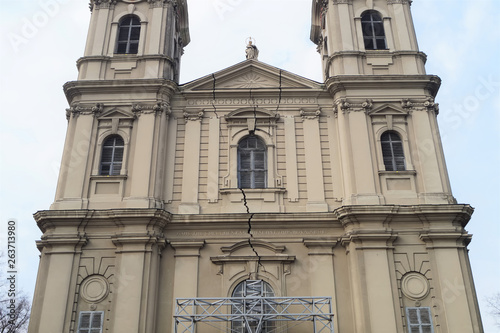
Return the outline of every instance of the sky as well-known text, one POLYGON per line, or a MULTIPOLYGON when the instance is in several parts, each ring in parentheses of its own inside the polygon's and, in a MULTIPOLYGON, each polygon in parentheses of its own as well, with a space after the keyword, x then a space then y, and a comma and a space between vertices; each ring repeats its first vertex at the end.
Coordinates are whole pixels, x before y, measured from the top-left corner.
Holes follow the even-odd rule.
MULTIPOLYGON (((2 16, 0 42, 0 237, 1 251, 5 253, 7 223, 11 218, 17 221, 17 240, 19 271, 19 286, 29 295, 33 294, 39 257, 35 242, 42 235, 31 215, 36 211, 48 209, 54 197, 66 129, 65 110, 68 106, 61 86, 77 77, 76 60, 83 55, 90 14, 87 0, 0 0, 2 16)), ((500 291, 500 113, 500 0, 413 0, 412 10, 420 50, 428 54, 427 73, 441 76, 443 83, 436 99, 440 105, 439 124, 453 193, 459 203, 469 203, 476 209, 467 229, 473 236, 469 251, 485 332, 500 332, 486 306, 486 298, 500 291)), ((258 60, 317 81, 322 81, 320 59, 315 46, 309 39, 311 0, 188 0, 191 42, 186 48, 181 67, 181 82, 188 82, 245 60, 245 40, 252 36, 260 50, 258 60)))

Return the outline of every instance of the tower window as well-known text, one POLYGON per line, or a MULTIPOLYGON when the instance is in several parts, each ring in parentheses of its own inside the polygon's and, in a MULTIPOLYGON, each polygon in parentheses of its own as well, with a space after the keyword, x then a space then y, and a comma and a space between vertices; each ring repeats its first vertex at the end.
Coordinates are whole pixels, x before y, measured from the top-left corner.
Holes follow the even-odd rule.
POLYGON ((80 314, 78 328, 78 333, 102 333, 103 319, 103 311, 81 311, 80 314))
POLYGON ((137 54, 138 50, 141 26, 140 21, 138 17, 133 15, 124 17, 119 23, 118 32, 118 38, 116 52, 118 54, 137 54))
POLYGON ((405 159, 404 155, 403 146, 400 136, 395 132, 391 131, 387 131, 382 134, 381 138, 381 142, 383 158, 384 163, 386 171, 401 171, 405 170, 405 159))
POLYGON ((382 17, 376 12, 370 11, 363 14, 361 18, 362 28, 364 40, 365 50, 382 50, 387 49, 387 46, 382 17))
POLYGON ((122 167, 124 148, 124 142, 122 138, 118 135, 114 135, 109 137, 105 140, 103 144, 101 160, 100 169, 100 175, 119 175, 122 167))
POLYGON ((231 332, 245 333, 248 332, 254 332, 260 323, 262 333, 276 331, 276 323, 264 319, 262 315, 273 313, 273 309, 270 305, 263 301, 263 298, 275 296, 273 289, 268 283, 262 280, 246 280, 237 285, 232 294, 232 297, 239 298, 234 300, 234 305, 232 305, 232 313, 235 314, 241 315, 241 319, 232 321, 231 332), (247 330, 247 328, 251 328, 251 330, 247 330), (240 299, 242 298, 249 298, 247 299, 240 299))
POLYGON ((431 312, 429 307, 425 307, 413 308, 408 307, 406 310, 408 326, 408 333, 433 333, 433 328, 432 323, 431 312))
POLYGON ((265 144, 259 137, 252 135, 241 140, 238 145, 238 182, 239 188, 266 188, 267 178, 267 149, 265 144))

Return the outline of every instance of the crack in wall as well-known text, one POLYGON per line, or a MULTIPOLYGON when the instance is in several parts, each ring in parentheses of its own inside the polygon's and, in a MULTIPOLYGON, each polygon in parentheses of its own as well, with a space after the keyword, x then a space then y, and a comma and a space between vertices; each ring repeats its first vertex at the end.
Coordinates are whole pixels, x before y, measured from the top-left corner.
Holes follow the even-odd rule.
MULTIPOLYGON (((253 228, 252 224, 252 220, 255 214, 250 212, 250 208, 249 208, 246 194, 243 188, 239 187, 243 197, 243 204, 247 213, 249 216, 247 223, 248 223, 248 228, 247 233, 249 234, 248 243, 251 249, 254 253, 258 260, 255 275, 255 277, 257 280, 260 267, 264 268, 261 262, 261 257, 254 246, 252 240, 254 237, 252 231, 253 228)), ((253 128, 249 128, 249 133, 252 137, 256 131, 261 130, 257 128, 257 111, 258 105, 255 104, 255 100, 252 93, 252 89, 250 87, 249 92, 250 96, 250 100, 253 105, 253 113, 254 119, 253 128)), ((282 98, 282 71, 280 68, 279 75, 279 90, 278 103, 275 112, 278 113, 282 98)), ((215 102, 215 87, 216 81, 215 76, 216 75, 212 74, 213 80, 213 99, 215 102)), ((269 122, 269 134, 271 130, 271 122, 269 122)), ((213 105, 214 109, 215 111, 215 105, 213 105)), ((251 276, 252 272, 249 273, 251 276)))
POLYGON ((247 222, 248 222, 248 228, 247 233, 249 234, 248 243, 250 247, 256 256, 258 260, 257 262, 257 266, 255 274, 256 274, 255 278, 259 277, 258 276, 259 270, 260 267, 264 268, 264 267, 261 262, 261 256, 259 255, 252 242, 252 238, 254 238, 252 231, 252 220, 255 214, 256 213, 251 213, 249 208, 247 199, 245 191, 241 187, 239 188, 243 196, 243 204, 246 210, 247 214, 251 214, 250 215, 247 222))
MULTIPOLYGON (((221 118, 218 114, 217 109, 215 105, 216 99, 216 78, 214 73, 212 73, 213 83, 212 95, 212 99, 211 104, 213 108, 215 116, 217 119, 221 119, 221 118)), ((224 138, 222 130, 222 127, 219 123, 219 137, 222 142, 224 138)))

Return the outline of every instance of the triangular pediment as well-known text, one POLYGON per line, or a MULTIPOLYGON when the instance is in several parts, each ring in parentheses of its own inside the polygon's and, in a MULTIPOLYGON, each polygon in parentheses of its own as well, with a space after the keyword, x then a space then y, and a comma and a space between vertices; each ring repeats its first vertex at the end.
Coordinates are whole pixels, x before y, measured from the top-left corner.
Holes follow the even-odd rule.
POLYGON ((131 112, 115 108, 113 108, 102 113, 99 117, 99 119, 104 119, 119 118, 121 119, 134 118, 134 114, 131 112))
POLYGON ((210 75, 206 76, 183 85, 183 91, 212 91, 214 88, 214 79, 215 81, 215 90, 252 89, 321 89, 321 84, 317 82, 255 60, 247 60, 210 75))
POLYGON ((396 115, 401 115, 405 116, 409 113, 406 110, 397 108, 390 104, 385 104, 375 108, 368 112, 368 115, 375 116, 396 115))

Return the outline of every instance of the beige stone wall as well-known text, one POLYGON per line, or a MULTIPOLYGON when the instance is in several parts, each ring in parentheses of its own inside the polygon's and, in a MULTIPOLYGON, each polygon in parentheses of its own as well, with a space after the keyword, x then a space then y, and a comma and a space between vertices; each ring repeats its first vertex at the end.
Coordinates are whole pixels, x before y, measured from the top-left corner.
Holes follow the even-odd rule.
MULTIPOLYGON (((252 237, 247 233, 249 214, 170 215, 161 210, 141 209, 82 211, 45 211, 37 213, 36 218, 45 235, 41 242, 43 270, 38 279, 32 323, 33 333, 57 329, 73 332, 80 311, 104 311, 106 320, 103 329, 131 332, 162 332, 172 330, 176 298, 205 297, 230 297, 235 286, 245 279, 262 279, 269 283, 278 297, 332 296, 336 332, 406 332, 405 307, 431 307, 435 330, 442 332, 481 332, 474 292, 465 250, 470 237, 460 226, 466 224, 473 210, 468 205, 419 205, 413 206, 346 206, 329 213, 256 214, 251 219, 252 237), (61 314, 58 318, 42 312, 50 305, 51 310, 56 306, 61 314), (248 242, 248 238, 260 257, 261 267, 248 242)), ((287 332, 311 332, 311 327, 291 325, 287 332)), ((210 327, 199 324, 198 332, 217 332, 210 327)))

